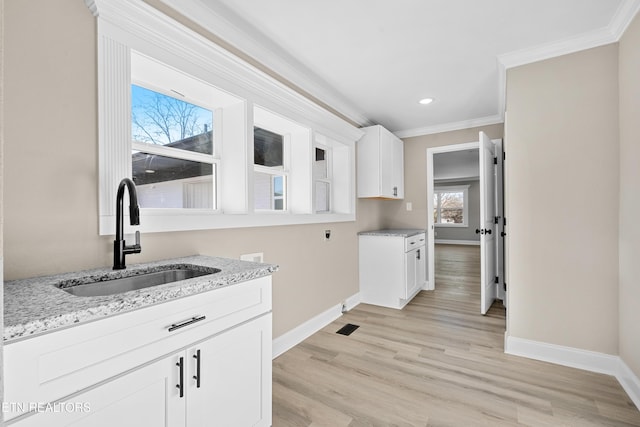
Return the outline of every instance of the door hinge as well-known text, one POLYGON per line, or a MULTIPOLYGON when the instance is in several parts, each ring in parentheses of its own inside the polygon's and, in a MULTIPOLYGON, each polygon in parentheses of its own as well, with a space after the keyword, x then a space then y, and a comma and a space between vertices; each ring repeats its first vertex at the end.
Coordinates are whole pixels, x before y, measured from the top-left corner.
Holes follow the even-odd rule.
POLYGON ((494 159, 494 165, 497 165, 497 157, 494 157, 493 161, 494 159))
POLYGON ((503 161, 507 160, 506 159, 506 152, 503 152, 503 161))
POLYGON ((505 282, 504 281, 503 286, 504 291, 507 291, 507 283, 505 282))
POLYGON ((495 276, 494 283, 499 283, 499 277, 497 276, 495 276))
POLYGON ((507 220, 505 216, 503 219, 503 225, 506 226, 507 224, 507 220))

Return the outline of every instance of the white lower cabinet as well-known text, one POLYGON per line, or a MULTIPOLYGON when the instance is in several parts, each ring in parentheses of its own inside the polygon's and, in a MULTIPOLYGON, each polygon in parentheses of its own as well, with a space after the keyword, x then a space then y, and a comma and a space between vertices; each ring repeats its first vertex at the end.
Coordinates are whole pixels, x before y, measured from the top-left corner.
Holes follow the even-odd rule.
POLYGON ((400 235, 391 235, 383 233, 379 235, 364 234, 359 236, 359 262, 360 294, 363 302, 392 308, 401 309, 426 285, 426 260, 425 233, 420 233, 407 237, 400 235))
POLYGON ((271 277, 258 279, 121 315, 32 338, 5 346, 5 402, 19 402, 20 406, 4 413, 7 424, 22 427, 38 426, 129 427, 188 427, 271 426, 272 325, 271 302, 271 277), (138 328, 148 329, 153 336, 139 334, 138 328), (174 328, 182 320, 185 327, 174 328))
POLYGON ((185 376, 188 386, 186 392, 186 425, 190 427, 221 426, 271 426, 271 313, 237 327, 231 331, 212 338, 186 351, 190 366, 189 372, 185 376), (198 353, 200 358, 200 370, 197 366, 198 353))
POLYGON ((17 421, 13 425, 24 427, 36 427, 40 426, 55 427, 71 426, 78 427, 113 427, 154 426, 179 427, 185 425, 185 407, 174 384, 180 379, 176 364, 180 356, 172 355, 125 374, 113 380, 60 402, 43 405, 36 414, 17 421))

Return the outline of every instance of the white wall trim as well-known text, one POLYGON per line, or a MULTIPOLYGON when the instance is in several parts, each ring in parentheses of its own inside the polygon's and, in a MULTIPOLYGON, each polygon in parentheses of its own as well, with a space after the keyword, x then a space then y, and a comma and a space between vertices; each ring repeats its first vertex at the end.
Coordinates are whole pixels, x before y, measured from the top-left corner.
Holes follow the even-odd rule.
POLYGON ((496 115, 473 119, 466 120, 438 125, 424 127, 398 131, 393 133, 400 138, 407 138, 425 135, 447 132, 497 124, 503 123, 504 119, 503 114, 496 114, 496 115))
POLYGON ((615 376, 636 406, 640 409, 640 380, 620 357, 603 353, 552 344, 510 336, 505 333, 505 353, 579 369, 615 376))
POLYGON ((576 52, 608 44, 617 42, 640 9, 640 0, 623 0, 607 27, 548 43, 539 45, 531 48, 506 53, 498 56, 498 61, 501 66, 507 69, 576 52))
POLYGON ((612 19, 609 25, 609 29, 618 42, 636 15, 640 10, 640 0, 627 0, 622 2, 613 18, 612 19))
POLYGON ((346 309, 346 311, 349 311, 354 308, 362 302, 362 298, 360 293, 359 292, 347 298, 343 303, 346 309))
POLYGON ((621 385, 626 392, 639 410, 640 410, 640 380, 622 359, 620 359, 620 363, 617 375, 616 376, 621 385))
POLYGON ((436 244, 443 244, 464 245, 474 245, 478 246, 480 245, 480 241, 468 240, 457 240, 439 239, 435 239, 434 242, 436 244))
POLYGON ((342 314, 342 306, 346 306, 347 312, 361 303, 361 296, 359 292, 347 298, 343 303, 338 304, 319 314, 307 321, 273 340, 272 351, 273 359, 279 356, 340 317, 342 314))

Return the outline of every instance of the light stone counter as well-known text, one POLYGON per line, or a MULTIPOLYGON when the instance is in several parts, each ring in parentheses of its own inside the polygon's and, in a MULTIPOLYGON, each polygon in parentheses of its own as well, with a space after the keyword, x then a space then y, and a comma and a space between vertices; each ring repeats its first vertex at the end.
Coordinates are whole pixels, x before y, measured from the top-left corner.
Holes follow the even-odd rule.
POLYGON ((192 256, 132 265, 123 270, 115 270, 104 268, 11 281, 4 283, 4 333, 3 338, 5 342, 27 337, 129 311, 210 290, 269 275, 279 269, 277 265, 248 262, 232 259, 204 256, 192 256), (74 296, 53 285, 64 281, 66 286, 118 278, 149 272, 158 271, 167 264, 176 265, 191 265, 221 269, 217 273, 113 295, 92 297, 74 296), (91 279, 83 282, 82 277, 91 279))
POLYGON ((366 231, 358 233, 358 235, 379 236, 386 236, 409 237, 414 236, 414 235, 427 232, 423 229, 381 229, 383 230, 366 231))

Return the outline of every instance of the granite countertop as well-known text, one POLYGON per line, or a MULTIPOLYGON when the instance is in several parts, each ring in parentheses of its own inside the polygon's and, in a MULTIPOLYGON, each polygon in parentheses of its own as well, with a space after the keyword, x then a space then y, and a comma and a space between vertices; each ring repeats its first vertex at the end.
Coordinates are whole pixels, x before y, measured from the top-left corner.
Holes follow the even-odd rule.
POLYGON ((133 310, 202 292, 269 275, 279 269, 277 265, 250 262, 224 258, 197 255, 193 256, 139 264, 132 264, 124 270, 115 270, 104 268, 11 281, 4 283, 4 338, 5 342, 31 336, 133 310), (65 287, 83 283, 82 278, 91 278, 91 282, 117 278, 143 273, 157 271, 168 264, 191 265, 199 267, 221 269, 218 273, 108 296, 85 297, 72 295, 54 286, 54 283, 65 282, 65 287))
POLYGON ((414 235, 427 232, 423 229, 383 229, 381 230, 366 231, 358 233, 358 235, 377 236, 386 236, 409 237, 414 236, 414 235))

